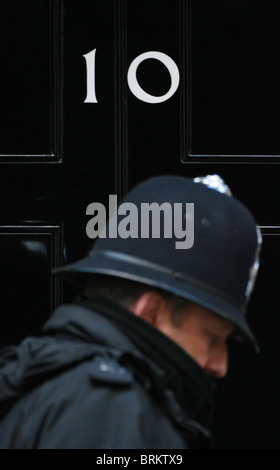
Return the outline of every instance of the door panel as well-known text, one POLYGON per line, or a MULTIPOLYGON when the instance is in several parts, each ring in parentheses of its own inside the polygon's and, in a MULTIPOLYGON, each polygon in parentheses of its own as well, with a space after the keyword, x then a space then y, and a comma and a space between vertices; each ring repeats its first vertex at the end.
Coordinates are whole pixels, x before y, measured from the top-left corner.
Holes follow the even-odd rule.
POLYGON ((1 296, 4 307, 0 316, 1 346, 20 341, 22 337, 38 333, 44 320, 50 316, 54 308, 61 303, 61 279, 50 276, 51 269, 61 266, 63 249, 62 243, 63 231, 62 226, 39 226, 31 224, 23 226, 12 226, 0 227, 0 254, 2 271, 1 282, 1 296))
POLYGON ((280 228, 263 228, 263 244, 261 262, 261 267, 248 313, 248 318, 260 345, 260 354, 254 355, 247 347, 234 341, 230 345, 229 373, 227 378, 220 382, 216 391, 216 415, 213 427, 213 432, 216 437, 216 445, 221 449, 279 449, 280 444, 279 433, 280 411, 278 404, 278 397, 280 385, 279 366, 279 307, 279 278, 280 228))
POLYGON ((1 4, 1 59, 3 80, 1 89, 2 105, 6 118, 2 120, 0 148, 0 189, 1 201, 0 224, 3 243, 1 252, 5 260, 5 269, 1 275, 0 290, 5 306, 0 317, 1 324, 0 343, 17 342, 27 334, 39 333, 42 325, 63 299, 71 300, 76 294, 74 287, 62 286, 60 281, 50 276, 50 269, 84 256, 92 244, 86 235, 87 205, 94 201, 106 202, 109 194, 115 193, 116 141, 115 131, 114 40, 115 5, 105 0, 93 6, 92 2, 81 3, 71 0, 67 1, 67 8, 62 0, 10 0, 1 4), (96 90, 100 102, 96 106, 85 103, 87 70, 84 55, 96 48, 97 81, 96 90), (20 317, 20 321, 7 324, 7 318, 20 317), (20 295, 11 303, 17 285, 20 295), (7 284, 13 285, 11 293, 7 292, 7 284), (38 252, 33 246, 41 247, 38 252))
POLYGON ((225 162, 230 156, 239 161, 270 161, 279 160, 279 113, 280 95, 279 90, 280 66, 277 55, 280 43, 279 23, 280 7, 279 2, 272 0, 265 1, 261 0, 220 2, 219 0, 189 0, 187 9, 189 26, 187 35, 188 53, 188 118, 189 125, 187 143, 186 162, 190 157, 205 156, 215 160, 221 156, 225 162))
POLYGON ((2 77, 1 93, 2 113, 0 156, 0 161, 14 162, 21 161, 40 161, 59 160, 59 150, 57 146, 60 133, 59 125, 60 113, 60 108, 58 100, 60 55, 57 32, 61 18, 61 13, 58 9, 58 3, 51 0, 41 0, 37 2, 30 0, 12 0, 8 2, 2 2, 0 9, 0 29, 2 77))

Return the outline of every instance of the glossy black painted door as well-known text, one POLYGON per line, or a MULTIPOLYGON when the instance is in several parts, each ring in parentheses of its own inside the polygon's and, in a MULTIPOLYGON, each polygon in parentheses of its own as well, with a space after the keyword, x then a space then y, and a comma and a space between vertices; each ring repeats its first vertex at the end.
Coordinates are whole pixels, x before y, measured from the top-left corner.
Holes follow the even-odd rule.
POLYGON ((6 0, 0 6, 1 81, 0 178, 1 204, 0 227, 1 290, 0 341, 2 345, 18 341, 27 334, 38 334, 42 324, 62 300, 71 300, 77 292, 50 275, 50 269, 85 255, 92 244, 86 235, 87 207, 94 200, 108 205, 108 194, 123 195, 133 185, 151 175, 173 173, 191 176, 216 172, 225 179, 235 195, 249 206, 262 228, 264 241, 261 270, 248 315, 261 347, 261 356, 254 357, 243 345, 230 344, 230 370, 228 378, 218 386, 216 412, 213 426, 217 448, 279 448, 279 432, 280 412, 277 399, 280 382, 278 371, 280 323, 278 317, 279 302, 278 295, 280 226, 278 189, 280 145, 279 89, 280 77, 279 47, 280 37, 280 6, 278 0, 232 0, 225 2, 218 0, 151 0, 6 0))

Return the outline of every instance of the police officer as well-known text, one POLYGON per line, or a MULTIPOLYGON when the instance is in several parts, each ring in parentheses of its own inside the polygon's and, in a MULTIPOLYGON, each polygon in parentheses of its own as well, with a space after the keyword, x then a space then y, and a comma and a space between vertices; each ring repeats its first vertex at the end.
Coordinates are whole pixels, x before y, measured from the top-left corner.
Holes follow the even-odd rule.
POLYGON ((174 449, 207 447, 211 436, 209 430, 212 412, 213 392, 212 377, 221 378, 226 375, 228 362, 227 339, 233 335, 246 341, 257 351, 259 347, 244 315, 253 289, 259 265, 261 235, 255 220, 245 206, 232 196, 229 189, 217 175, 193 179, 177 176, 162 176, 149 179, 136 186, 126 197, 87 257, 61 269, 58 274, 84 281, 83 294, 73 304, 60 306, 47 323, 40 338, 27 338, 19 346, 4 349, 0 356, 0 448, 174 449), (112 227, 112 220, 123 225, 112 227))

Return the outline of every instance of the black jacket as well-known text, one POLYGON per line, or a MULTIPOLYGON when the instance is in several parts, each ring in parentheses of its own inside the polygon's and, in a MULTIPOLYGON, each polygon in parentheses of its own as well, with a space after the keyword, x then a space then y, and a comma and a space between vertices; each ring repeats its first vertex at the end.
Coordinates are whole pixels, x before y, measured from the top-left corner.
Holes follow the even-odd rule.
POLYGON ((141 319, 110 302, 99 299, 93 302, 85 301, 60 307, 44 328, 44 336, 37 338, 27 338, 17 347, 4 348, 0 355, 0 448, 37 449, 47 448, 72 449, 180 449, 200 446, 204 447, 204 439, 208 440, 209 434, 205 427, 209 423, 212 401, 212 385, 207 376, 183 350, 167 337, 141 319))

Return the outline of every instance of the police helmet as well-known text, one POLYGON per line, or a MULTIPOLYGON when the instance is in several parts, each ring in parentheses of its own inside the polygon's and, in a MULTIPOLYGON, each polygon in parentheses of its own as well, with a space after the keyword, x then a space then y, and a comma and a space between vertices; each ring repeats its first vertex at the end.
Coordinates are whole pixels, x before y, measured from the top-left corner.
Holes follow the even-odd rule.
POLYGON ((258 350, 258 344, 247 322, 245 315, 247 305, 253 290, 259 266, 259 258, 262 240, 260 230, 249 210, 238 200, 232 196, 230 189, 218 175, 210 175, 193 179, 185 177, 168 175, 153 177, 139 184, 129 192, 107 222, 87 257, 55 271, 68 276, 84 276, 98 273, 132 280, 163 289, 206 308, 232 323, 241 336, 258 350))

